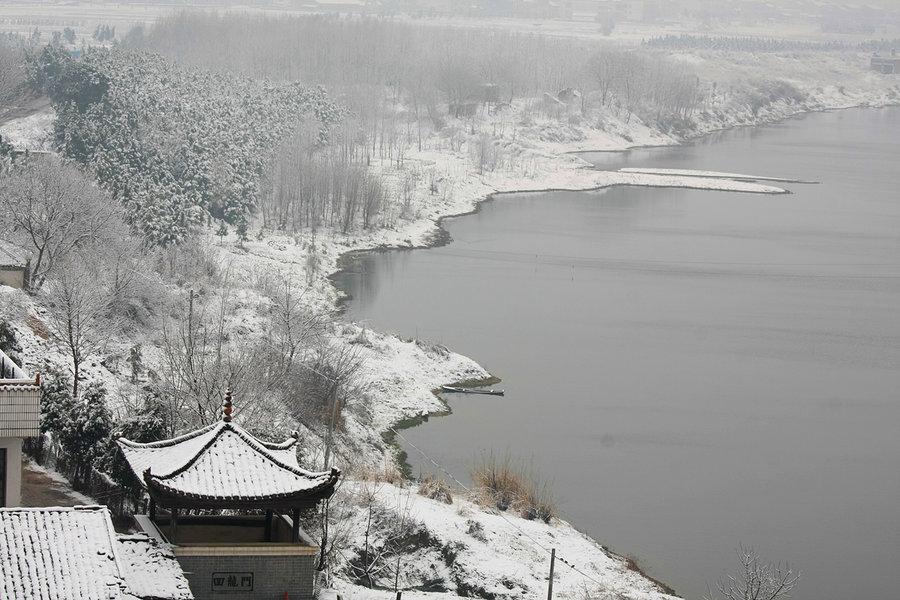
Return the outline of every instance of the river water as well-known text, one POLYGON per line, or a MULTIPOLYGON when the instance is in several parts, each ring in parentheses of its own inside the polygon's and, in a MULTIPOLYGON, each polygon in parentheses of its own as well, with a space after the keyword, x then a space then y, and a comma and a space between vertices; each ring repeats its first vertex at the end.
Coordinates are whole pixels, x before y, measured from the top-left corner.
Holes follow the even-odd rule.
MULTIPOLYGON (((506 397, 450 396, 453 415, 407 431, 405 435, 455 472, 465 476, 479 452, 488 450, 522 456, 553 481, 565 518, 618 553, 634 555, 645 569, 688 598, 698 598, 734 561, 738 543, 754 545, 767 559, 790 561, 804 573, 795 598, 807 600, 900 598, 900 108, 851 110, 811 115, 769 127, 728 131, 685 146, 586 156, 601 168, 637 166, 717 170, 820 181, 817 185, 784 184, 794 194, 772 196, 674 189, 616 188, 598 192, 501 195, 471 215, 445 221, 453 242, 440 248, 361 255, 336 279, 352 297, 347 316, 381 329, 440 342, 474 359, 501 378, 506 397)), ((410 452, 414 469, 426 469, 410 452)))

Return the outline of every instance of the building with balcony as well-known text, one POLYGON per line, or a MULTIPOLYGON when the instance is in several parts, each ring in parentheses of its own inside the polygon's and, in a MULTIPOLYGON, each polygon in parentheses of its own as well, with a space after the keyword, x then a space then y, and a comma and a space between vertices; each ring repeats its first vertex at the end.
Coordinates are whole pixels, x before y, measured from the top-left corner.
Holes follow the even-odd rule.
POLYGON ((21 501, 21 483, 22 445, 24 439, 40 435, 40 375, 30 376, 0 350, 0 507, 18 506, 21 501))

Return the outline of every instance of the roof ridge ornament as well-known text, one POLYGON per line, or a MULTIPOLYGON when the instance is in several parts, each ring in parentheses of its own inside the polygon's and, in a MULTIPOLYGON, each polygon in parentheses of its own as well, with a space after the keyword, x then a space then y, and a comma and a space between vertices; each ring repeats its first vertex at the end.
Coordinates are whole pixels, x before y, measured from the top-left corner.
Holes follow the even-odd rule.
POLYGON ((232 391, 230 385, 226 390, 223 404, 222 409, 223 414, 222 419, 225 422, 231 422, 232 418, 233 405, 232 402, 232 391))

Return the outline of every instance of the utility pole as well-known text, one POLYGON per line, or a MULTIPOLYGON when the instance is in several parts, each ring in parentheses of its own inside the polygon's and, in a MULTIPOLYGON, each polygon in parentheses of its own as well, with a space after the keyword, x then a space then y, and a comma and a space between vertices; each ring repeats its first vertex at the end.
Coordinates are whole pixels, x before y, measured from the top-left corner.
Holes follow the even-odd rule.
POLYGON ((555 559, 556 551, 554 547, 551 551, 550 570, 549 576, 548 593, 548 600, 552 600, 553 592, 554 573, 555 563, 555 559))

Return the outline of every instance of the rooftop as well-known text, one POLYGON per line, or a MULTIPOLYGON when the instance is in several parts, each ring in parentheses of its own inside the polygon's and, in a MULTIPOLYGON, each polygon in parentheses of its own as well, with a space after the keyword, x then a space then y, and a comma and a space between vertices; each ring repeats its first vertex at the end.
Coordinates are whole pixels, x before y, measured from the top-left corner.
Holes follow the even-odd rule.
POLYGON ((27 257, 24 251, 18 247, 7 242, 0 240, 0 268, 24 268, 27 263, 27 257))
POLYGON ((73 507, 13 508, 0 509, 0 598, 38 598, 45 600, 188 600, 193 598, 183 574, 169 548, 144 536, 116 537, 108 508, 96 506, 73 507))
POLYGON ((210 508, 257 508, 278 509, 308 507, 332 495, 340 471, 310 472, 299 466, 296 455, 296 435, 281 443, 268 443, 260 440, 230 420, 230 396, 226 400, 227 412, 222 421, 173 439, 150 443, 138 443, 122 438, 117 441, 132 471, 147 489, 150 495, 160 506, 210 508))

